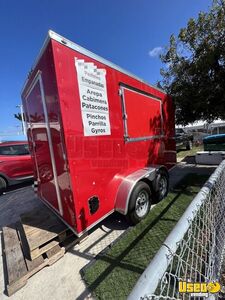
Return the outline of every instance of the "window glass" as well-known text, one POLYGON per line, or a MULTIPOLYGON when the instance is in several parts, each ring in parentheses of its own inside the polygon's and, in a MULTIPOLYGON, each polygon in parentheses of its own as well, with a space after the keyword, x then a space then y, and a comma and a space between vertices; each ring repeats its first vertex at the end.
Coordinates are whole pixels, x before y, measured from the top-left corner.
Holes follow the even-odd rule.
POLYGON ((28 145, 26 144, 24 145, 16 145, 4 146, 0 146, 0 155, 7 155, 12 156, 23 155, 27 155, 29 154, 28 145))

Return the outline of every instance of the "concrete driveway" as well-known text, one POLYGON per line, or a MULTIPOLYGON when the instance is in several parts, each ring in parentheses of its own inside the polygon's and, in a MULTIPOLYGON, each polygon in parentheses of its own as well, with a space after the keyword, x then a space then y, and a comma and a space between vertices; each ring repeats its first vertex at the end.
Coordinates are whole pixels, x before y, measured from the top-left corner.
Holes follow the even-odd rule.
MULTIPOLYGON (((63 258, 50 267, 46 267, 29 279, 26 285, 20 290, 10 297, 10 299, 23 300, 30 299, 34 300, 59 299, 71 300, 78 299, 90 299, 91 297, 85 287, 80 275, 80 270, 96 256, 100 252, 116 240, 128 227, 125 219, 117 214, 113 214, 93 229, 90 233, 88 237, 83 240, 80 244, 76 245, 67 252, 63 258)), ((31 186, 27 186, 7 193, 0 197, 0 228, 5 225, 15 222, 19 219, 20 214, 28 211, 38 206, 43 205, 39 199, 34 194, 31 186)), ((170 186, 172 187, 183 177, 188 173, 211 174, 216 167, 198 166, 191 163, 181 162, 170 171, 170 186)), ((0 299, 9 299, 5 292, 5 271, 2 258, 2 245, 0 247, 1 254, 0 259, 0 299)), ((2 238, 0 242, 2 244, 2 238)))

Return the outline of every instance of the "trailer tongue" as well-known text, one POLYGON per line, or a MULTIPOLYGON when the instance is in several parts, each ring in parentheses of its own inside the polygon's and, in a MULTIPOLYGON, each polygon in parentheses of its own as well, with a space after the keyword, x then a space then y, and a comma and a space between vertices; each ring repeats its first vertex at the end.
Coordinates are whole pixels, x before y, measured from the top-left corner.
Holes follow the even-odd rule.
POLYGON ((161 199, 168 193, 168 171, 176 162, 176 153, 174 135, 174 110, 171 98, 161 90, 149 85, 126 71, 53 32, 49 31, 48 36, 37 60, 23 88, 22 94, 29 144, 35 170, 38 196, 63 219, 72 229, 79 236, 116 210, 128 216, 133 223, 137 223, 148 214, 152 200, 161 199))

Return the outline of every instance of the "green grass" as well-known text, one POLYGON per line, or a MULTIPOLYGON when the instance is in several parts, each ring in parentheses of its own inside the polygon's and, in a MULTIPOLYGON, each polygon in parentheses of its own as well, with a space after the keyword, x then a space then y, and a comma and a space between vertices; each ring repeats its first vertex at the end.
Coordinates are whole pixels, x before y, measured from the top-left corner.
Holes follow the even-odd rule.
POLYGON ((95 262, 83 271, 83 277, 89 289, 92 293, 95 299, 126 299, 138 279, 161 246, 163 242, 178 221, 189 204, 207 179, 207 176, 202 176, 194 174, 189 174, 181 181, 173 191, 168 194, 167 198, 154 206, 147 218, 126 232, 124 236, 115 243, 107 252, 100 255, 95 262))
POLYGON ((192 146, 194 147, 190 150, 179 150, 177 153, 177 158, 181 158, 180 159, 185 157, 188 156, 193 156, 199 151, 203 151, 203 145, 199 145, 201 146, 192 146))

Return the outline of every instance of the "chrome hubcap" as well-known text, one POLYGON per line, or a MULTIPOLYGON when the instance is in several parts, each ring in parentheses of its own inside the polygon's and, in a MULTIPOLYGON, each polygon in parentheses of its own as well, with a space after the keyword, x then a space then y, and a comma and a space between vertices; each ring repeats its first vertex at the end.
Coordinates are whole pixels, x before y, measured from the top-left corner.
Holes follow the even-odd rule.
POLYGON ((141 218, 142 217, 147 213, 149 204, 148 197, 149 199, 147 192, 145 191, 141 191, 138 195, 136 202, 135 209, 137 216, 141 218))

